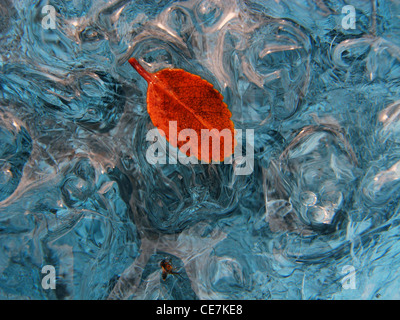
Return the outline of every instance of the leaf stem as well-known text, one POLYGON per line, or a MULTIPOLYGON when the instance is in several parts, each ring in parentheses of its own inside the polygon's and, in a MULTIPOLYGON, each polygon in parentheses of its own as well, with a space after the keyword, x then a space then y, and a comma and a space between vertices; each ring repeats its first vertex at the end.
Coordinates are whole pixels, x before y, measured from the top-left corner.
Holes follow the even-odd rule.
POLYGON ((131 57, 128 61, 137 72, 149 83, 154 81, 153 76, 153 75, 144 69, 135 58, 131 57))

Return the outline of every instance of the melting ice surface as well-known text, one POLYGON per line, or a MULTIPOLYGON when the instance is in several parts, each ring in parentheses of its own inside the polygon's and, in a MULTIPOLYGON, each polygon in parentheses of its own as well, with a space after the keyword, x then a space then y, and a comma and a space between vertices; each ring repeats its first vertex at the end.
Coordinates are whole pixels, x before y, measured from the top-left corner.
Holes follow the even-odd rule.
POLYGON ((400 274, 399 215, 400 181, 400 4, 395 1, 227 0, 157 1, 1 0, 0 10, 0 299, 399 299, 400 274), (237 176, 233 165, 172 164, 151 165, 144 158, 150 143, 145 135, 153 127, 146 110, 146 83, 126 62, 133 55, 151 72, 170 67, 180 68, 208 79, 224 96, 237 129, 254 129, 255 169, 251 175, 237 176), (42 268, 49 265, 55 268, 56 289, 42 287, 42 268), (355 29, 344 29, 342 7, 353 5, 356 13, 355 29), (169 258, 181 276, 169 276, 163 282, 159 262, 169 258), (42 10, 45 5, 53 6, 55 15, 42 10), (44 23, 54 22, 55 28, 46 28, 44 23))

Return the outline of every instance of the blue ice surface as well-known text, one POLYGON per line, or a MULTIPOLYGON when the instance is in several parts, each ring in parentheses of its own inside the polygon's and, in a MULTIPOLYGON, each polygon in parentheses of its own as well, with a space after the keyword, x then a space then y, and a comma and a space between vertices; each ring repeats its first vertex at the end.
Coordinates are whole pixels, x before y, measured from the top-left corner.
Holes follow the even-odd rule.
POLYGON ((400 172, 400 3, 388 0, 363 1, 259 0, 125 1, 1 0, 0 9, 0 299, 399 299, 400 275, 399 214, 400 172), (151 73, 171 66, 199 75, 214 85, 223 95, 237 130, 254 129, 254 166, 250 175, 236 175, 237 164, 150 164, 145 157, 151 143, 145 137, 153 127, 146 108, 147 83, 126 62, 133 55, 151 73), (163 281, 160 263, 163 259, 169 260, 179 275, 168 275, 163 281), (48 287, 50 274, 41 272, 45 266, 55 267, 55 288, 48 287))

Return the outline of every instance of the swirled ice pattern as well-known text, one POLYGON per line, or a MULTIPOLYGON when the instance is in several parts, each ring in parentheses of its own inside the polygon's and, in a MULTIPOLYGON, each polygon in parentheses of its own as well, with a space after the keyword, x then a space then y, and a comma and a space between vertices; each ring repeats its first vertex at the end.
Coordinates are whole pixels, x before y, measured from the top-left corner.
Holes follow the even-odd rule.
POLYGON ((126 0, 1 0, 0 8, 0 299, 398 299, 400 282, 399 208, 400 190, 400 7, 397 1, 253 0, 130 1, 126 0), (254 171, 248 175, 236 175, 233 165, 173 164, 153 165, 146 161, 147 133, 153 126, 146 111, 146 83, 126 62, 133 55, 148 71, 171 67, 181 68, 207 79, 223 94, 237 129, 254 129, 254 171), (342 7, 353 5, 356 13, 355 29, 344 29, 342 7), (55 267, 56 289, 46 288, 42 268, 47 265, 55 267), (159 262, 169 258, 179 275, 169 275, 163 281, 159 262), (47 4, 54 9, 54 28, 44 28, 52 12, 42 10, 47 4))

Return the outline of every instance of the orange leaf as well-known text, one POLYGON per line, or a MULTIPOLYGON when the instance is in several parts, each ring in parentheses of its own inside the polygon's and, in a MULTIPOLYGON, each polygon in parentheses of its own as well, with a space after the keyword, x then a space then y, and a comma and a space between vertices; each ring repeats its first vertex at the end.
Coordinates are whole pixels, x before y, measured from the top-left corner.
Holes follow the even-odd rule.
POLYGON ((154 73, 147 72, 138 62, 135 58, 130 58, 129 62, 142 77, 148 82, 147 99, 147 110, 154 125, 165 133, 167 139, 172 146, 176 147, 189 156, 191 148, 198 160, 208 163, 222 161, 233 154, 236 142, 234 135, 234 124, 230 119, 232 115, 227 106, 223 101, 223 96, 208 82, 197 75, 192 74, 181 69, 164 69, 154 73), (179 133, 185 129, 192 129, 192 133, 196 132, 197 140, 192 136, 181 142, 184 137, 179 137, 179 133), (176 128, 177 136, 170 136, 170 121, 176 121, 176 128), (210 132, 209 136, 202 134, 202 129, 206 129, 210 132), (218 142, 213 146, 212 139, 218 142))

